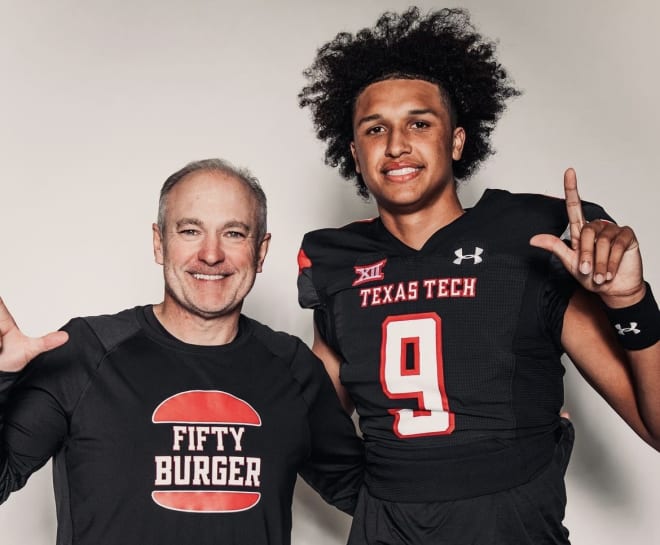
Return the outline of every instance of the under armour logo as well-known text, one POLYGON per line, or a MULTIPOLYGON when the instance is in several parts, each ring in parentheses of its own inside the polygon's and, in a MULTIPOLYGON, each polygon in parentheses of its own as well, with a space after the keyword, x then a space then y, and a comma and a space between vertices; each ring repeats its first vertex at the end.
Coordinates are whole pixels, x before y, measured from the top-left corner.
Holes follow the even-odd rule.
POLYGON ((479 264, 484 260, 480 257, 484 250, 479 247, 475 247, 474 254, 463 254, 463 250, 461 247, 454 252, 457 257, 453 262, 454 264, 459 265, 461 264, 463 260, 470 259, 474 260, 474 264, 479 264))
POLYGON ((627 334, 628 333, 632 333, 636 335, 640 333, 641 332, 637 327, 638 323, 636 322, 631 322, 628 327, 625 328, 620 325, 622 324, 615 324, 615 327, 618 332, 619 335, 623 336, 627 334))
POLYGON ((386 259, 369 265, 355 266, 354 271, 358 276, 354 281, 352 286, 356 286, 368 282, 384 279, 383 269, 387 261, 386 259))

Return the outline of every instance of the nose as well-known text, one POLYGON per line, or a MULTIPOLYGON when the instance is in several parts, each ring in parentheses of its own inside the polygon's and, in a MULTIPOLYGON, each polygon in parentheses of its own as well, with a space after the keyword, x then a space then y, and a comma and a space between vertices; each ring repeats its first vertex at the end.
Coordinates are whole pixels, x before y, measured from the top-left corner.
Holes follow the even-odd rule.
POLYGON ((388 157, 398 157, 411 152, 411 147, 406 134, 404 130, 396 128, 392 128, 388 134, 387 145, 385 152, 388 157))
POLYGON ((204 237, 204 238, 199 249, 198 256, 199 260, 208 265, 214 265, 222 262, 225 258, 225 253, 223 249, 221 237, 214 233, 211 233, 204 237))

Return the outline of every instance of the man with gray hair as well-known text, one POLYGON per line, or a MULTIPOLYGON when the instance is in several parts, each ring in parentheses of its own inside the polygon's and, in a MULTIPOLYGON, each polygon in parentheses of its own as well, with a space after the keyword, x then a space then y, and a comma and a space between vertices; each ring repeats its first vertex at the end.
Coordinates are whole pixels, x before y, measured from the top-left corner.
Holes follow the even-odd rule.
POLYGON ((154 254, 164 273, 164 299, 160 304, 140 306, 112 315, 73 319, 60 331, 37 338, 25 337, 0 299, 0 502, 25 484, 29 476, 53 457, 58 524, 57 545, 177 544, 290 544, 292 493, 298 473, 331 504, 351 513, 362 478, 363 452, 351 421, 343 410, 322 364, 298 338, 273 330, 241 313, 242 304, 265 260, 270 237, 266 230, 266 198, 257 180, 248 171, 237 169, 223 160, 212 159, 191 163, 168 178, 161 191, 157 224, 152 225, 154 254))

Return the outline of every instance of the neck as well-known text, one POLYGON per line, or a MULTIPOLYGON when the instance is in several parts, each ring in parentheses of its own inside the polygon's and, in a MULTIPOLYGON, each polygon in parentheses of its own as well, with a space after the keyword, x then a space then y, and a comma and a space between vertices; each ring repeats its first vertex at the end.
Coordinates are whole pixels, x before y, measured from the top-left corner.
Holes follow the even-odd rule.
POLYGON ((463 208, 455 191, 449 191, 434 203, 409 211, 396 211, 388 210, 379 206, 379 213, 382 221, 387 230, 406 245, 417 250, 421 249, 431 236, 440 229, 454 221, 464 213, 463 208))
POLYGON ((167 297, 164 302, 153 306, 154 315, 165 329, 173 336, 185 343, 203 346, 216 346, 230 343, 237 336, 240 313, 240 307, 227 315, 211 318, 199 316, 177 305, 169 303, 167 297))

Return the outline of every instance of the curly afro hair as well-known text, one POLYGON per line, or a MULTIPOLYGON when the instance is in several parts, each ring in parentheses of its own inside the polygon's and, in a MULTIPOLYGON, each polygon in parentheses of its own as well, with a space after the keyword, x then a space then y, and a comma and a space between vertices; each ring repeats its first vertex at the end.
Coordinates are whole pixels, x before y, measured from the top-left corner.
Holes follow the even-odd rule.
POLYGON ((344 31, 320 48, 312 65, 303 72, 309 83, 298 95, 300 107, 310 107, 317 137, 327 143, 325 163, 337 168, 345 179, 354 179, 360 196, 368 197, 368 190, 360 174, 356 172, 350 148, 353 137, 353 113, 357 97, 370 83, 395 78, 423 79, 438 84, 443 97, 447 102, 454 124, 465 129, 467 136, 461 160, 454 161, 453 168, 455 178, 464 179, 474 173, 483 160, 494 152, 490 143, 490 136, 505 107, 506 100, 521 93, 513 87, 506 70, 498 63, 495 54, 496 44, 477 33, 465 9, 441 9, 422 17, 418 8, 412 7, 401 14, 387 12, 381 15, 373 28, 362 29, 354 35, 344 31))

